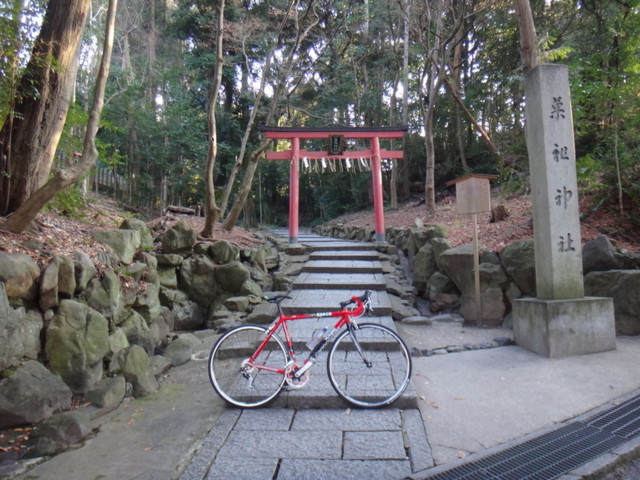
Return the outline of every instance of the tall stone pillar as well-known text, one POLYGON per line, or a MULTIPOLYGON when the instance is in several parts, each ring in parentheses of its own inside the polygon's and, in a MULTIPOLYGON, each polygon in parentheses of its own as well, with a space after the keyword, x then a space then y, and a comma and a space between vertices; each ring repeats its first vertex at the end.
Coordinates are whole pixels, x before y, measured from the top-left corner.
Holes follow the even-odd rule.
POLYGON ((558 357, 604 351, 615 349, 615 326, 612 298, 584 297, 579 209, 571 101, 567 66, 543 64, 528 73, 525 79, 527 139, 532 190, 537 298, 516 300, 513 306, 514 331, 515 343, 546 357, 558 357))

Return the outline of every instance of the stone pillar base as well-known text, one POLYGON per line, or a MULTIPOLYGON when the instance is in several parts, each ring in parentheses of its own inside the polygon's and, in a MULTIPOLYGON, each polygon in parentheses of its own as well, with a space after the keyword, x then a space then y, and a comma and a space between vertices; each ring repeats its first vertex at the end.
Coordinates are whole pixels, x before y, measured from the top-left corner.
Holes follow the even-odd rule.
POLYGON ((547 358, 556 358, 607 351, 616 349, 615 323, 613 299, 601 297, 584 297, 584 298, 560 300, 547 300, 532 298, 513 300, 513 320, 514 340, 517 345, 547 358))

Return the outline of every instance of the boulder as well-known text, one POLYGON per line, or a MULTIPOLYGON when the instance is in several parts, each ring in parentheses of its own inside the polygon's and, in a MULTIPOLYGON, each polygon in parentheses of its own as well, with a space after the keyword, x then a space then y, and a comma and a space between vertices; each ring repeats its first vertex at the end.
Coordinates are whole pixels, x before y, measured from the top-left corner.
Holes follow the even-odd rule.
POLYGON ((588 241, 584 246, 582 250, 583 270, 585 275, 593 271, 600 271, 615 270, 623 268, 623 261, 618 255, 617 249, 611 243, 607 236, 601 235, 595 239, 588 241))
POLYGON ((120 326, 109 336, 109 348, 112 355, 130 346, 130 344, 125 332, 120 326))
POLYGON ((161 307, 159 316, 155 320, 149 327, 152 342, 157 348, 162 345, 166 345, 170 334, 174 330, 175 324, 173 314, 167 307, 161 307))
POLYGON ((394 274, 392 275, 387 275, 386 288, 387 292, 400 297, 405 300, 411 303, 415 303, 415 289, 409 286, 401 280, 399 276, 394 274))
POLYGON ((246 312, 248 309, 250 304, 248 296, 235 296, 227 298, 224 302, 224 306, 229 310, 235 312, 246 312))
POLYGON ((85 393, 90 389, 101 379, 103 371, 103 360, 109 351, 109 327, 107 319, 101 314, 85 305, 72 300, 62 300, 58 312, 47 329, 45 351, 51 371, 61 376, 65 382, 74 392, 85 393))
POLYGON ((233 294, 240 293, 242 286, 250 277, 250 272, 243 264, 237 261, 234 261, 220 266, 215 269, 215 279, 220 286, 226 291, 233 294))
POLYGON ((173 366, 177 366, 185 364, 190 360, 193 353, 202 347, 202 342, 197 337, 192 334, 182 334, 168 344, 163 354, 163 355, 171 360, 173 366))
POLYGON ((179 288, 178 287, 178 277, 176 267, 159 266, 157 270, 160 284, 164 287, 175 289, 179 288))
POLYGON ((129 230, 134 230, 139 232, 140 240, 140 247, 144 249, 149 249, 153 247, 153 238, 148 227, 144 221, 137 219, 125 219, 120 226, 120 229, 129 230))
POLYGON ((180 269, 179 280, 178 282, 180 289, 187 293, 188 297, 199 305, 204 308, 208 308, 219 289, 216 279, 215 272, 215 266, 212 260, 208 257, 204 255, 193 255, 184 261, 180 269))
POLYGON ((41 272, 36 263, 27 254, 11 254, 0 251, 0 282, 5 284, 6 294, 9 299, 16 299, 33 300, 36 296, 38 290, 38 286, 37 282, 41 272))
POLYGON ((456 305, 460 300, 460 294, 455 285, 449 277, 440 272, 436 272, 429 278, 427 290, 427 295, 431 305, 431 310, 434 312, 438 312, 449 307, 456 305))
POLYGON ((162 305, 170 309, 175 330, 194 330, 202 327, 205 321, 205 317, 200 307, 194 301, 190 300, 186 293, 179 290, 173 290, 161 288, 160 300, 162 305))
POLYGON ((174 267, 172 268, 179 267, 183 263, 184 259, 181 255, 175 254, 157 254, 156 257, 158 263, 158 267, 174 267))
POLYGON ((247 316, 247 323, 267 324, 273 322, 278 315, 277 305, 270 303, 266 302, 262 302, 254 308, 252 312, 247 316))
POLYGON ((159 295, 160 286, 153 283, 147 283, 144 288, 139 289, 133 303, 133 307, 137 312, 143 316, 148 323, 152 323, 157 319, 160 314, 161 305, 159 295))
POLYGON ((144 318, 140 314, 135 311, 131 310, 127 318, 122 322, 121 327, 131 345, 137 345, 141 347, 149 354, 153 354, 156 346, 148 324, 144 318))
POLYGON ((149 268, 147 264, 140 262, 133 262, 126 267, 126 271, 124 273, 126 276, 131 277, 134 281, 139 282, 145 280, 147 275, 149 271, 149 268))
POLYGON ((154 376, 157 377, 166 373, 172 366, 172 361, 167 357, 160 355, 155 355, 150 358, 150 368, 154 376))
POLYGON ((488 327, 497 327, 501 325, 507 312, 504 296, 502 289, 494 285, 481 284, 482 319, 479 321, 474 292, 469 292, 462 295, 461 300, 460 314, 464 317, 465 321, 472 322, 479 326, 488 327))
POLYGON ((93 237, 99 242, 109 247, 118 257, 120 261, 125 264, 131 263, 137 250, 141 244, 141 238, 140 231, 136 230, 129 230, 120 229, 116 230, 96 230, 92 231, 93 237))
POLYGON ((474 262, 473 258, 474 252, 474 248, 472 244, 466 244, 457 247, 448 249, 441 254, 438 259, 438 265, 443 272, 452 280, 460 292, 465 293, 469 291, 473 291, 474 279, 473 271, 474 267, 474 262))
POLYGON ((126 389, 126 382, 123 376, 115 376, 117 377, 104 378, 93 387, 85 396, 85 401, 91 403, 92 406, 102 409, 106 413, 115 410, 120 404, 124 398, 126 389))
POLYGON ((37 359, 40 352, 40 335, 44 322, 40 313, 32 310, 27 310, 23 307, 15 310, 9 305, 4 283, 0 282, 0 340, 0 371, 20 364, 24 358, 37 359))
POLYGON ((43 272, 40 280, 39 289, 39 307, 43 311, 57 307, 59 303, 59 298, 72 298, 76 289, 76 282, 74 262, 71 258, 63 256, 55 256, 43 272))
POLYGON ((82 251, 77 251, 72 254, 74 261, 74 270, 76 282, 76 290, 79 292, 83 291, 87 286, 90 280, 96 276, 97 270, 94 264, 86 253, 82 251))
POLYGON ((158 388, 157 382, 150 368, 150 364, 149 357, 143 348, 137 345, 133 345, 122 352, 119 359, 121 369, 126 381, 132 384, 134 397, 140 397, 155 392, 158 388))
POLYGON ((403 320, 404 318, 416 316, 420 315, 419 311, 407 304, 409 303, 404 301, 401 298, 394 295, 388 295, 390 301, 392 313, 392 318, 397 321, 403 320))
POLYGON ((411 229, 408 236, 406 247, 407 251, 407 255, 411 258, 424 246, 430 243, 435 238, 447 238, 447 227, 443 225, 437 224, 435 225, 429 225, 411 229))
MULTIPOLYGON (((490 263, 483 262, 479 266, 481 284, 486 284, 494 286, 502 290, 506 290, 509 286, 510 280, 505 271, 500 264, 490 263)), ((479 260, 484 260, 484 257, 479 260)))
POLYGON ((59 376, 53 374, 37 361, 30 360, 26 362, 10 376, 0 381, 0 429, 40 422, 57 411, 69 408, 71 404, 72 392, 59 376))
POLYGON ((77 283, 75 273, 75 265, 73 259, 65 256, 58 256, 54 258, 59 262, 58 289, 58 294, 60 298, 73 298, 77 288, 77 283))
POLYGON ((412 261, 412 285, 416 288, 418 295, 424 294, 427 289, 427 282, 437 270, 438 268, 436 264, 434 248, 430 243, 425 243, 418 251, 415 255, 412 261))
POLYGON ((179 221, 172 227, 165 232, 161 239, 161 242, 163 253, 168 254, 173 254, 186 255, 191 253, 193 246, 197 239, 197 232, 192 229, 183 221, 179 221))
POLYGON ((439 259, 443 252, 448 251, 451 247, 449 241, 445 238, 433 238, 430 243, 433 247, 436 263, 440 269, 439 259))
POLYGON ((262 289, 259 284, 250 278, 248 278, 242 285, 238 293, 243 296, 248 296, 253 295, 251 296, 262 297, 263 293, 262 289))
POLYGON ((107 270, 101 279, 97 277, 90 281, 86 289, 83 294, 85 301, 91 308, 101 313, 115 324, 120 324, 124 317, 124 301, 121 290, 121 283, 116 273, 111 270, 107 270))
POLYGON ((585 294, 590 296, 613 297, 616 331, 617 335, 640 335, 640 293, 640 270, 613 270, 604 272, 591 272, 586 275, 584 280, 585 294))
POLYGON ((90 420, 86 413, 79 411, 69 411, 51 417, 42 422, 34 432, 28 441, 29 449, 27 453, 28 457, 39 457, 56 455, 66 450, 71 446, 82 442, 91 432, 91 425, 90 420))
POLYGON ((536 297, 535 256, 533 240, 526 240, 513 243, 505 247, 500 253, 500 258, 503 266, 506 272, 525 296, 536 297))
POLYGON ((267 274, 268 270, 268 259, 270 258, 271 250, 267 248, 263 247, 259 247, 252 250, 250 259, 249 259, 253 266, 254 266, 262 272, 267 274))
POLYGON ((216 264, 225 264, 239 259, 239 248, 228 242, 224 240, 219 240, 210 245, 208 249, 208 254, 213 260, 216 264))

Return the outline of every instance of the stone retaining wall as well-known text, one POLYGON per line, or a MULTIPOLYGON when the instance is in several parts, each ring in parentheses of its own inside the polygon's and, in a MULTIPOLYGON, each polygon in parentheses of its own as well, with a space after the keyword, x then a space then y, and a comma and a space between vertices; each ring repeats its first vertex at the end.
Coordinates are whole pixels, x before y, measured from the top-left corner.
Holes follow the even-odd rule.
POLYGON ((197 233, 180 221, 154 239, 145 222, 129 220, 118 229, 94 232, 94 239, 108 246, 109 253, 101 254, 99 269, 83 251, 68 256, 54 256, 42 269, 28 255, 0 252, 0 416, 0 429, 38 423, 57 412, 69 409, 73 397, 86 399, 103 412, 116 407, 125 396, 143 396, 158 389, 157 378, 169 368, 189 361, 194 353, 213 344, 212 336, 244 321, 261 301, 263 290, 272 288, 272 272, 280 268, 279 252, 267 242, 252 249, 241 249, 226 241, 197 241, 197 233), (198 330, 198 335, 182 332, 198 330))
MULTIPOLYGON (((473 244, 452 247, 447 239, 447 228, 443 225, 427 225, 420 228, 398 227, 388 227, 385 232, 386 240, 406 256, 411 270, 412 282, 418 296, 428 300, 432 313, 455 311, 467 319, 476 319, 476 310, 473 279, 473 244)), ((640 298, 637 294, 640 283, 640 255, 616 248, 605 235, 588 242, 583 249, 583 263, 586 296, 613 296, 616 314, 616 330, 619 335, 640 335, 640 298)), ((512 243, 498 252, 482 250, 480 258, 480 272, 482 307, 482 326, 510 325, 511 300, 536 296, 535 262, 533 240, 512 243)), ((326 224, 315 227, 316 233, 346 240, 375 241, 373 228, 334 224, 326 224)))

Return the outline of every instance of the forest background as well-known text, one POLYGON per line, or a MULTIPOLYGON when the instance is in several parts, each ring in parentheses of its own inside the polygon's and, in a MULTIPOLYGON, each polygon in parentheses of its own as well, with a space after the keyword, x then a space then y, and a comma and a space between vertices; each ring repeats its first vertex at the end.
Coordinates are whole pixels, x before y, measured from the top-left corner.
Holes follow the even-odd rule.
MULTIPOLYGON (((244 226, 287 223, 289 163, 262 160, 265 149, 278 148, 260 135, 259 125, 372 127, 405 124, 410 127, 404 141, 382 147, 405 150, 405 159, 384 164, 385 199, 393 207, 416 198, 424 198, 426 213, 432 212, 448 181, 470 172, 498 174, 503 193, 528 194, 528 162, 525 141, 523 76, 516 9, 514 0, 205 0, 120 0, 115 17, 113 50, 96 141, 97 163, 83 183, 62 191, 54 202, 64 211, 83 201, 82 188, 105 192, 150 216, 169 205, 206 206, 207 166, 215 143, 212 177, 218 218, 230 229, 240 219, 244 226)), ((531 0, 539 61, 566 63, 570 68, 579 184, 594 202, 592 208, 613 200, 622 216, 639 223, 640 169, 636 160, 640 151, 640 0, 531 0)), ((69 108, 46 178, 79 162, 99 74, 101 46, 105 37, 108 9, 106 0, 1 0, 0 5, 0 102, 2 167, 7 165, 8 147, 15 134, 10 127, 27 117, 16 105, 42 100, 41 80, 29 74, 44 12, 72 12, 75 5, 88 8, 69 97, 69 108)), ((301 223, 312 225, 371 205, 371 176, 361 163, 325 162, 304 164, 300 181, 301 223)), ((7 216, 16 209, 9 168, 0 168, 0 215, 7 216)), ((38 60, 56 75, 64 69, 43 56, 38 60)), ((304 148, 326 150, 326 145, 308 142, 304 148)), ((356 142, 347 144, 348 149, 362 149, 356 142)))

